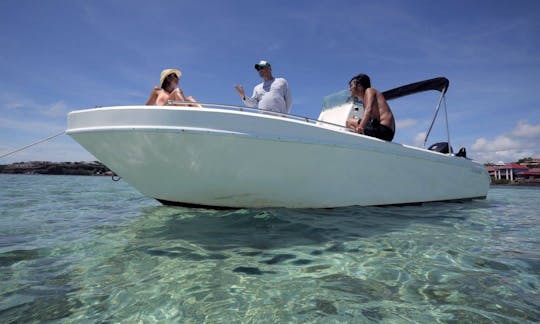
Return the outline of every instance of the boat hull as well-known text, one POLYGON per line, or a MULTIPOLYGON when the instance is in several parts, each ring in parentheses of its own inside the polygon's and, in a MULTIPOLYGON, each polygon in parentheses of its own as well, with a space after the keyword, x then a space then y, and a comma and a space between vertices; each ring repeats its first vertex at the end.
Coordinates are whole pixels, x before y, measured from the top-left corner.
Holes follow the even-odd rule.
POLYGON ((418 203, 422 202, 480 198, 485 197, 489 186, 489 177, 481 164, 473 161, 376 139, 301 121, 261 114, 214 109, 196 108, 115 107, 77 111, 69 114, 67 133, 97 158, 143 194, 167 203, 221 207, 250 207, 325 208, 358 205, 362 206, 418 203))

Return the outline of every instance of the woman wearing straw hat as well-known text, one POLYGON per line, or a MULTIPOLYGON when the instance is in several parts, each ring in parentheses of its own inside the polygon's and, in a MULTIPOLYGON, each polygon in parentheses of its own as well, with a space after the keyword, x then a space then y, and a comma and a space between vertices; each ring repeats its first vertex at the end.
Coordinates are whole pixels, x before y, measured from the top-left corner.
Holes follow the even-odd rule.
MULTIPOLYGON (((166 69, 161 72, 160 79, 160 87, 155 87, 152 92, 146 104, 147 105, 155 105, 159 106, 168 105, 169 100, 180 101, 197 102, 192 96, 186 98, 183 93, 181 89, 177 87, 182 74, 180 70, 174 69, 166 69)), ((198 105, 189 104, 189 106, 200 106, 198 105)), ((183 104, 171 104, 174 105, 185 105, 183 104)))

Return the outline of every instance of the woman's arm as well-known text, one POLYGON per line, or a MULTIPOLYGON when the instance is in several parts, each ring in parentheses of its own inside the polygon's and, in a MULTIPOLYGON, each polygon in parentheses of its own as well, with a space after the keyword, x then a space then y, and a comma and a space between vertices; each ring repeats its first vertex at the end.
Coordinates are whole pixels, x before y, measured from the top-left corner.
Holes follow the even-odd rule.
POLYGON ((184 95, 182 90, 180 88, 176 88, 170 93, 169 98, 168 100, 185 101, 186 101, 186 99, 184 95))
POLYGON ((152 91, 149 98, 146 103, 146 105, 155 105, 158 97, 160 88, 156 87, 152 90, 152 91))

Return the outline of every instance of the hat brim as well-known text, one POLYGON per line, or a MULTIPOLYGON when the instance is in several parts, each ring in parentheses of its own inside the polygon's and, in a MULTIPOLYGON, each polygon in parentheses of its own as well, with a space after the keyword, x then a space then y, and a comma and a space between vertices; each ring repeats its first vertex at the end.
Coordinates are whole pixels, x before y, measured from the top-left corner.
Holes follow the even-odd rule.
POLYGON ((257 70, 258 70, 264 67, 270 67, 270 64, 261 64, 263 65, 259 64, 255 64, 254 68, 257 70))
POLYGON ((164 81, 166 77, 172 74, 175 74, 179 80, 182 75, 182 73, 180 70, 174 69, 166 69, 162 71, 160 77, 160 87, 162 86, 164 81))

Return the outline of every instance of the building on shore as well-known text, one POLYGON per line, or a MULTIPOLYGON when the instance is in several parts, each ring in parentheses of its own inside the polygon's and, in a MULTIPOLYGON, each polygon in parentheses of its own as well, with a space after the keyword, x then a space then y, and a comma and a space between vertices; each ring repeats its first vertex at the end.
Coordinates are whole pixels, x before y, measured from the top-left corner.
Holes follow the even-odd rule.
POLYGON ((540 168, 531 168, 526 171, 520 173, 516 175, 517 179, 526 182, 532 182, 530 181, 536 182, 540 182, 540 168))
MULTIPOLYGON (((521 163, 506 163, 508 164, 494 165, 487 165, 486 168, 492 180, 496 182, 501 180, 512 182, 540 182, 540 168, 530 168, 526 166, 521 163)), ((532 159, 533 163, 540 160, 540 159, 532 159)))
POLYGON ((532 159, 527 159, 522 162, 519 163, 520 165, 525 166, 529 168, 540 168, 540 158, 530 158, 532 159))

